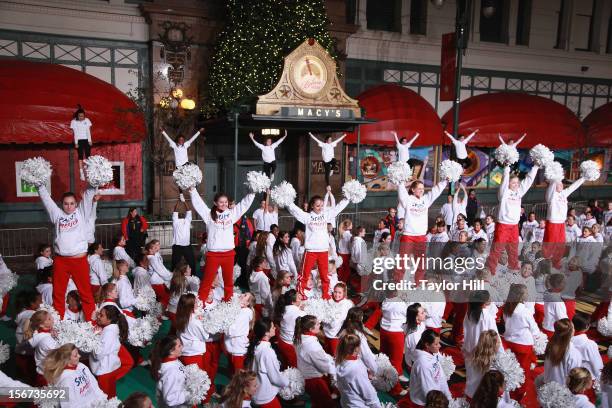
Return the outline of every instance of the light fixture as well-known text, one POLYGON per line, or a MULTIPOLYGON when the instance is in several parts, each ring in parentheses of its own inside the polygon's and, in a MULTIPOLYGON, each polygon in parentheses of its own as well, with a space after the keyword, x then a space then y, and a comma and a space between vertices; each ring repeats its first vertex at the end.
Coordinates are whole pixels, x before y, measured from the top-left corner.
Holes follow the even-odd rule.
POLYGON ((484 0, 482 4, 482 13, 483 17, 487 18, 491 18, 495 13, 496 11, 495 2, 492 0, 484 0))
POLYGON ((194 100, 187 98, 183 99, 182 99, 180 103, 181 108, 185 109, 186 110, 191 110, 195 109, 196 104, 194 100))
POLYGON ((183 92, 180 88, 176 88, 172 90, 172 97, 179 99, 181 99, 183 96, 183 92))
POLYGON ((444 5, 445 1, 446 0, 430 0, 431 4, 436 8, 439 9, 444 5))
POLYGON ((279 135, 280 133, 280 129, 262 129, 261 132, 262 135, 279 135))
POLYGON ((170 107, 171 101, 172 99, 168 97, 162 97, 159 102, 159 103, 160 108, 166 109, 170 107))

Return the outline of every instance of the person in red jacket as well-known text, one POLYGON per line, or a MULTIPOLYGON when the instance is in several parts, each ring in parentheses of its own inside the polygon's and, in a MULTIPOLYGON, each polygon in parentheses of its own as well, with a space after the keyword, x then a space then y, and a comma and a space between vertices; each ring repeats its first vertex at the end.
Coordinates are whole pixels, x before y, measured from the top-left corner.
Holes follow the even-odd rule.
POLYGON ((138 210, 134 207, 130 208, 126 217, 122 221, 122 233, 126 241, 126 251, 132 259, 136 259, 136 256, 142 251, 142 247, 144 246, 147 235, 148 224, 146 219, 142 216, 138 214, 138 210))

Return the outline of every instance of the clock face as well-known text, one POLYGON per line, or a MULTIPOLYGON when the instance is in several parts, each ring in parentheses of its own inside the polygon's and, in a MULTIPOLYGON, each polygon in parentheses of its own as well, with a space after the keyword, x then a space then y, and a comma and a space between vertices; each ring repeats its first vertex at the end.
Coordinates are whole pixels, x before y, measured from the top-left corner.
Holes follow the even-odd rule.
POLYGON ((308 95, 313 95, 319 93, 325 86, 327 82, 327 69, 323 62, 317 57, 309 55, 306 55, 297 60, 293 68, 293 80, 296 86, 304 93, 308 95))

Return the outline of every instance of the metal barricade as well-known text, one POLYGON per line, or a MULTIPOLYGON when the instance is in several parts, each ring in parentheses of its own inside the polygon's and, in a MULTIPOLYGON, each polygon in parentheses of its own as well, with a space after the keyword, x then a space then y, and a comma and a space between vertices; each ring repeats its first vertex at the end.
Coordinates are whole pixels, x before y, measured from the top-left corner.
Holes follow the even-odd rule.
POLYGON ((18 228, 0 229, 0 254, 5 258, 30 257, 34 257, 39 245, 44 244, 52 244, 53 240, 53 231, 47 227, 30 227, 26 228, 18 228))

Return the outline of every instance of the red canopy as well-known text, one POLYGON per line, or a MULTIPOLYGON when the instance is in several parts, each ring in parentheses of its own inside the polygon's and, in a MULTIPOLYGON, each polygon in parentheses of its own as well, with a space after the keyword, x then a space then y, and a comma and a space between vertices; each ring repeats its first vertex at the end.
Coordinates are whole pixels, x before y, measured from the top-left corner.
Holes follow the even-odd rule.
MULTIPOLYGON (((529 148, 541 143, 553 149, 567 149, 584 147, 585 133, 577 116, 566 107, 550 99, 523 93, 502 92, 477 95, 461 102, 460 107, 459 134, 467 135, 478 128, 478 133, 470 143, 474 146, 489 147, 497 147, 500 143, 497 135, 501 133, 504 140, 516 140, 524 133, 528 134, 518 147, 529 148)), ((452 108, 441 118, 446 130, 452 133, 453 123, 453 110, 452 108)), ((449 144, 450 140, 445 136, 444 144, 449 144)))
POLYGON ((593 111, 582 121, 586 129, 587 139, 587 146, 592 147, 608 147, 612 146, 612 102, 599 107, 593 111))
POLYGON ((117 88, 88 74, 61 65, 17 60, 3 60, 0 66, 0 87, 3 96, 0 102, 0 143, 73 143, 73 136, 69 125, 77 105, 81 103, 92 123, 92 142, 139 142, 145 137, 144 116, 138 112, 135 103, 117 88))
MULTIPOLYGON (((440 144, 442 137, 442 127, 438 115, 429 102, 410 89, 391 84, 386 84, 371 88, 361 93, 357 98, 361 107, 365 108, 367 118, 376 120, 379 122, 361 126, 360 143, 368 145, 395 145, 395 141, 390 131, 396 131, 399 137, 406 137, 410 139, 419 131, 420 135, 412 146, 428 146, 440 144)), ((348 133, 345 143, 352 144, 357 144, 357 133, 348 133)))

